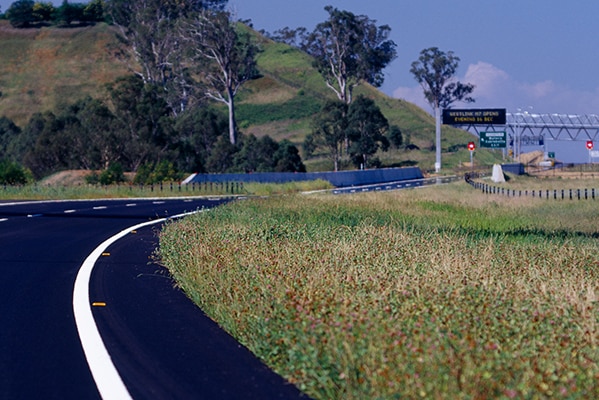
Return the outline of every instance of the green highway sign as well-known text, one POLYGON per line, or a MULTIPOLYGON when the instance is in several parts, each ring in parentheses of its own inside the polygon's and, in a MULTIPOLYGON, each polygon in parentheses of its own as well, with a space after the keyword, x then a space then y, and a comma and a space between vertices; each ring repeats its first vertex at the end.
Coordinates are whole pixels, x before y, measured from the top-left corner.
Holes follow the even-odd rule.
POLYGON ((480 148, 507 148, 507 137, 506 132, 480 132, 480 148))

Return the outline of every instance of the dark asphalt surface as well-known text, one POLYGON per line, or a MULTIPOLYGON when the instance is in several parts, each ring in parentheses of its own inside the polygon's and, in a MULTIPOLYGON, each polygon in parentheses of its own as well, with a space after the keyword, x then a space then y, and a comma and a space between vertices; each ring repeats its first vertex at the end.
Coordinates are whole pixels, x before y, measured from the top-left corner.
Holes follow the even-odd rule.
MULTIPOLYGON (((81 346, 73 314, 72 299, 75 277, 84 259, 104 240, 126 228, 149 220, 218 205, 218 201, 127 201, 96 201, 0 205, 0 399, 92 399, 100 397, 81 346)), ((90 284, 90 300, 106 303, 104 307, 93 307, 93 314, 105 344, 124 383, 133 399, 282 399, 305 398, 296 388, 271 371, 208 318, 177 289, 164 269, 152 261, 151 255, 157 244, 155 232, 159 225, 152 225, 127 235, 109 247, 107 256, 101 257, 95 265, 90 284)))

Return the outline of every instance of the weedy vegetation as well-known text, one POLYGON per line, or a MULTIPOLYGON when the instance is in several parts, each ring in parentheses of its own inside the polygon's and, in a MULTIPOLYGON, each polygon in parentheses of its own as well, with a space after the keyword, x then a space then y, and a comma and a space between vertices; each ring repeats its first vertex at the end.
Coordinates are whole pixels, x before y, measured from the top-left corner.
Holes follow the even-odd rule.
POLYGON ((465 399, 486 398, 599 398, 599 248, 596 222, 599 216, 599 204, 594 201, 557 201, 491 196, 480 193, 464 183, 394 192, 338 196, 323 194, 276 196, 235 202, 167 225, 161 235, 159 256, 186 294, 217 322, 276 371, 313 398, 324 399, 407 398, 465 399))

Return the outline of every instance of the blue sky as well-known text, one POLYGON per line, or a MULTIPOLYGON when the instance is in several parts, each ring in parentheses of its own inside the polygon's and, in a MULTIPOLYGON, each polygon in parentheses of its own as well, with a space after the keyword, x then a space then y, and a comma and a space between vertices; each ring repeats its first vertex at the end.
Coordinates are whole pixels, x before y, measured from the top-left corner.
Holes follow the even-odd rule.
POLYGON ((558 113, 599 114, 599 1, 581 0, 575 2, 518 0, 489 1, 485 0, 330 0, 326 1, 310 0, 295 1, 267 0, 231 0, 228 5, 237 12, 239 18, 252 19, 255 28, 270 31, 285 27, 305 27, 312 30, 316 24, 328 18, 323 6, 330 4, 341 9, 368 16, 379 24, 388 24, 392 30, 392 39, 397 43, 398 57, 386 70, 386 80, 381 89, 389 95, 414 102, 430 110, 422 98, 422 91, 409 71, 411 63, 417 59, 422 49, 435 46, 444 51, 453 51, 461 60, 457 78, 476 85, 474 96, 477 102, 468 107, 497 107, 515 111, 520 108, 540 113, 558 113))
MULTIPOLYGON (((543 113, 599 114, 599 3, 595 0, 580 0, 573 2, 546 0, 542 2, 527 0, 324 0, 230 0, 228 6, 242 19, 251 19, 255 28, 271 32, 287 26, 293 28, 302 26, 311 30, 328 16, 323 7, 329 5, 363 15, 390 26, 392 38, 397 43, 398 57, 386 70, 386 78, 381 90, 391 96, 411 101, 430 111, 430 107, 423 101, 421 89, 409 72, 411 63, 417 59, 422 49, 435 46, 444 51, 452 51, 461 58, 458 79, 477 85, 474 94, 477 103, 468 107, 497 107, 515 111, 520 109, 543 113)), ((0 0, 0 8, 5 11, 13 1, 0 0)), ((54 1, 58 6, 62 1, 54 1)))

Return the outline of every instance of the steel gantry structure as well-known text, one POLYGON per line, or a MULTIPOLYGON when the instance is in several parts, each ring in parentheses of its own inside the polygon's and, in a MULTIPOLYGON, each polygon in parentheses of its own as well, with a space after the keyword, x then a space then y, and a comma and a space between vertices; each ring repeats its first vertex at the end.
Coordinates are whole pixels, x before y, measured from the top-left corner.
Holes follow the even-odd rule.
POLYGON ((599 116, 594 114, 584 115, 562 114, 542 114, 523 112, 517 113, 506 113, 506 126, 488 125, 464 125, 462 128, 472 133, 476 133, 479 137, 481 132, 489 132, 505 130, 510 139, 510 146, 513 150, 516 157, 520 155, 522 145, 543 144, 545 140, 563 140, 567 141, 586 140, 596 141, 599 136, 599 116))

